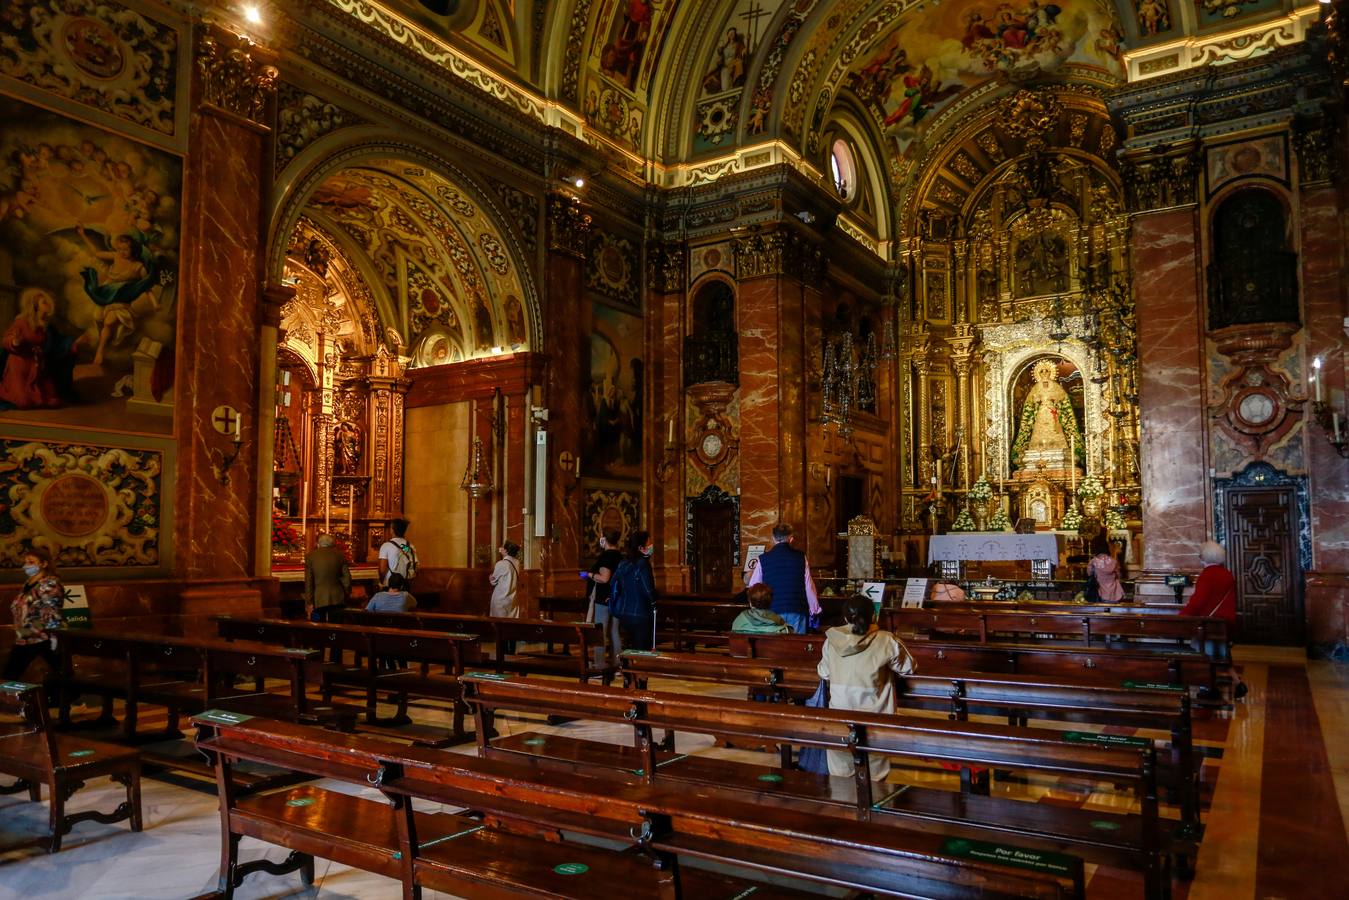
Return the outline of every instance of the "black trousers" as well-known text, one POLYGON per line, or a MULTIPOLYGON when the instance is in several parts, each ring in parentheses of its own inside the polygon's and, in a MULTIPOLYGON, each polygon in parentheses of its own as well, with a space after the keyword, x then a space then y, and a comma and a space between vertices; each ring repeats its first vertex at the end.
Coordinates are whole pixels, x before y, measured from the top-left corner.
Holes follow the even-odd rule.
POLYGON ((59 673, 60 667, 59 657, 48 639, 36 643, 14 644, 0 678, 4 680, 19 680, 35 660, 40 658, 46 661, 51 670, 46 683, 49 703, 52 701, 52 689, 55 677, 59 673))

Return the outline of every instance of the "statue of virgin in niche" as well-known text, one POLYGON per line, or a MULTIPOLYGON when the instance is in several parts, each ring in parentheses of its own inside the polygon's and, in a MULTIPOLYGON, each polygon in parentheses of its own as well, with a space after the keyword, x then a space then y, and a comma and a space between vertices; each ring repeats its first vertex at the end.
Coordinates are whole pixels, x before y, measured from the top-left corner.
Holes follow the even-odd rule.
POLYGON ((1065 471, 1084 462, 1085 449, 1070 397, 1059 381, 1057 360, 1047 358, 1037 361, 1032 369, 1033 383, 1027 392, 1020 412, 1018 431, 1011 449, 1010 460, 1013 469, 1027 473, 1065 471))

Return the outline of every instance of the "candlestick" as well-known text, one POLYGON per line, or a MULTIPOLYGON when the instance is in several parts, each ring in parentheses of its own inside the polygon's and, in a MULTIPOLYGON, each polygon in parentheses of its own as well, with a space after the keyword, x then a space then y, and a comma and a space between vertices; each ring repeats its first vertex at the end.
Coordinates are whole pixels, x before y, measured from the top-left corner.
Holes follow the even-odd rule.
POLYGON ((1075 440, 1073 436, 1070 436, 1070 460, 1070 471, 1071 495, 1075 496, 1076 490, 1076 468, 1075 445, 1075 440))
POLYGON ((987 469, 987 441, 984 437, 981 441, 981 475, 986 481, 987 469))
POLYGON ((305 539, 307 535, 307 517, 309 505, 309 481, 306 479, 303 485, 302 494, 302 505, 301 509, 302 515, 301 531, 302 545, 306 545, 305 539))
POLYGON ((325 497, 325 520, 324 529, 325 533, 331 533, 331 514, 332 492, 332 480, 330 476, 325 497))
POLYGON ((1334 443, 1338 445, 1341 441, 1340 422, 1339 414, 1337 412, 1332 414, 1333 436, 1334 443))
POLYGON ((238 415, 235 419, 234 444, 238 445, 241 444, 242 438, 242 415, 238 415))
POLYGON ((348 534, 351 546, 354 546, 354 517, 355 495, 354 485, 351 485, 348 501, 348 534))
POLYGON ((668 431, 667 446, 673 447, 675 444, 675 418, 673 414, 669 418, 668 431))

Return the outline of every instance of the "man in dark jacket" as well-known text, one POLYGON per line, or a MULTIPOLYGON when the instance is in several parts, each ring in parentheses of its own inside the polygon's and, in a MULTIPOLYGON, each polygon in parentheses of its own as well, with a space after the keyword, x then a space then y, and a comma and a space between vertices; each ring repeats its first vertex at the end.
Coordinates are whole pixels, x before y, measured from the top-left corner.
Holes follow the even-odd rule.
POLYGON ((330 621, 334 613, 342 609, 351 586, 351 576, 349 566, 342 551, 335 546, 335 539, 330 535, 324 534, 317 539, 316 548, 307 555, 305 561, 305 597, 306 611, 314 621, 330 621))
POLYGON ((820 607, 809 565, 804 553, 792 547, 793 529, 788 523, 780 522, 773 529, 774 546, 760 557, 749 582, 750 587, 761 583, 769 586, 773 593, 772 611, 776 613, 798 634, 808 633, 808 616, 820 614, 820 607))
POLYGON ((616 655, 624 649, 651 650, 654 640, 654 613, 655 591, 650 559, 654 546, 647 531, 637 531, 628 540, 628 556, 618 566, 613 578, 611 595, 609 601, 610 614, 619 622, 622 635, 622 646, 613 648, 616 655))

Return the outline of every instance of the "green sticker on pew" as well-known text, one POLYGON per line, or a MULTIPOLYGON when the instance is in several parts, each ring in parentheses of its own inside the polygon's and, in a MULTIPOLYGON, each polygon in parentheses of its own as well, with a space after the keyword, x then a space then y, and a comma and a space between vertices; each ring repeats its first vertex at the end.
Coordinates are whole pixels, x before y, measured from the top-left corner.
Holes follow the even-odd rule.
POLYGON ((252 718, 252 716, 218 709, 212 709, 199 714, 196 718, 213 723, 229 725, 234 724, 239 724, 252 718))
POLYGON ((511 677, 505 674, 477 671, 465 672, 466 676, 480 679, 493 680, 505 680, 511 677))
POLYGON ((1170 683, 1135 681, 1127 680, 1122 682, 1122 686, 1127 689, 1156 690, 1178 692, 1188 692, 1187 685, 1170 683))
POLYGON ((623 650, 621 656, 642 656, 653 657, 662 655, 659 651, 638 650, 623 650))
POLYGON ((543 745, 547 742, 545 738, 531 738, 522 742, 526 746, 538 746, 543 745))
POLYGON ((297 798, 286 801, 286 805, 289 807, 305 807, 311 805, 315 802, 313 798, 297 798))
POLYGON ((564 863, 555 866, 553 871, 557 874, 564 875, 579 875, 584 874, 589 871, 588 865, 580 863, 564 863))
POLYGON ((1100 820, 1094 820, 1089 823, 1092 828, 1103 831, 1116 831, 1120 830, 1122 826, 1115 822, 1100 820))
POLYGON ((1148 747, 1152 743, 1150 739, 1108 734, 1069 731, 1063 733, 1063 740, 1075 743, 1092 743, 1110 746, 1148 747))
POLYGON ((18 681, 10 681, 8 682, 0 683, 0 689, 15 692, 20 692, 35 688, 38 686, 35 684, 18 681))
POLYGON ((778 774, 770 773, 758 776, 758 781, 773 783, 779 783, 783 781, 783 776, 778 774))
POLYGON ((87 749, 83 750, 74 751, 69 754, 70 757, 85 757, 94 755, 96 751, 87 749))
POLYGON ((1074 857, 1050 852, 1031 851, 1022 848, 959 838, 948 838, 943 845, 943 852, 951 856, 992 862, 1069 877, 1073 875, 1077 861, 1074 857))

